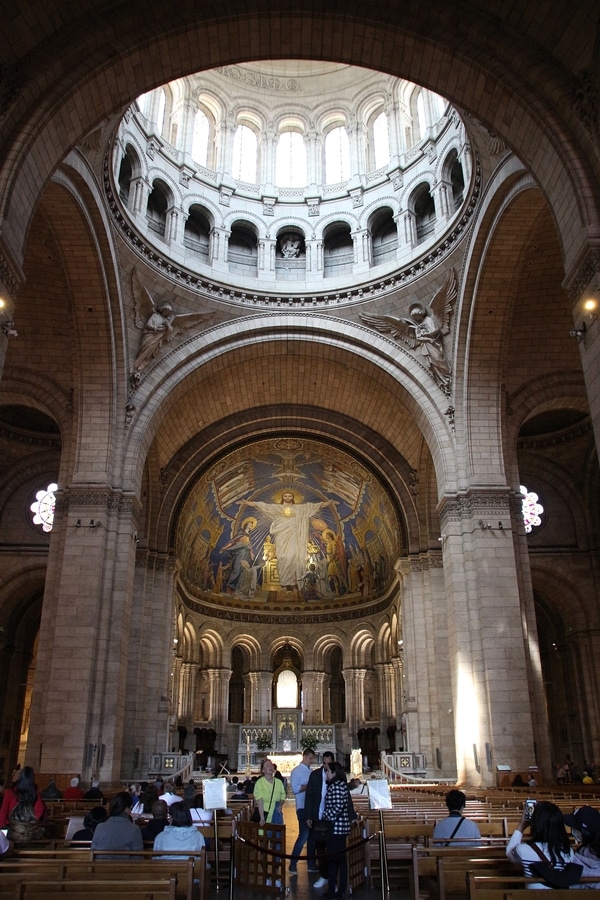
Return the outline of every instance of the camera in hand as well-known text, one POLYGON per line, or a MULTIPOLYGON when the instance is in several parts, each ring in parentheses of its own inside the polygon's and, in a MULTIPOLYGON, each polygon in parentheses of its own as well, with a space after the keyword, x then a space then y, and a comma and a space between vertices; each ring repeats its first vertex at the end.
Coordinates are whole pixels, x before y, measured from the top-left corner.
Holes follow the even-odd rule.
POLYGON ((536 803, 536 799, 526 799, 524 806, 525 818, 529 820, 532 816, 536 803))

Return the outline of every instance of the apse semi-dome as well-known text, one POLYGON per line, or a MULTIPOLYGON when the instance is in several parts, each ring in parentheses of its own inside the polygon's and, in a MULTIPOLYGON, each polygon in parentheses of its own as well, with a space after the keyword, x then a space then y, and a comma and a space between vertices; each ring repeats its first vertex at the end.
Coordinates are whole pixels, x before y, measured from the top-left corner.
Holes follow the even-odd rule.
POLYGON ((370 70, 332 64, 283 61, 230 66, 195 74, 158 88, 138 98, 121 121, 105 180, 114 216, 134 249, 166 276, 226 303, 281 305, 288 302, 314 306, 364 301, 371 293, 395 289, 438 263, 462 236, 474 207, 479 181, 463 119, 443 98, 413 83, 370 70))
POLYGON ((282 438, 257 441, 233 451, 197 478, 182 504, 176 528, 176 546, 180 584, 189 607, 214 615, 224 609, 272 615, 292 611, 318 616, 335 609, 374 607, 378 600, 383 601, 395 578, 394 567, 404 543, 403 532, 396 509, 380 480, 358 460, 341 449, 313 439, 282 438))

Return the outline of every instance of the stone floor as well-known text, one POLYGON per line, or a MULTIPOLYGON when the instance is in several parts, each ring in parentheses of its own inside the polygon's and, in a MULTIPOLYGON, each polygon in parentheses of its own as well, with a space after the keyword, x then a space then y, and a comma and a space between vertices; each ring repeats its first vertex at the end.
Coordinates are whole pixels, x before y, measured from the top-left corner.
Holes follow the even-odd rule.
MULTIPOLYGON (((313 886, 318 877, 318 873, 308 873, 306 861, 300 861, 297 876, 286 875, 286 896, 295 900, 320 900, 327 892, 327 886, 316 890, 313 886)), ((235 885, 231 892, 229 883, 223 882, 218 888, 213 884, 210 894, 210 900, 225 900, 230 896, 236 900, 252 900, 257 897, 270 897, 277 898, 281 896, 281 892, 261 891, 254 888, 248 888, 235 885)), ((371 887, 367 884, 353 891, 348 891, 348 896, 352 895, 353 900, 369 900, 380 897, 384 900, 408 900, 408 892, 395 890, 383 893, 380 887, 371 887)), ((284 819, 286 827, 286 851, 290 853, 298 833, 296 814, 293 800, 288 800, 284 808, 284 819)), ((290 865, 287 860, 286 869, 290 865)), ((307 854, 304 848, 303 855, 307 854)))

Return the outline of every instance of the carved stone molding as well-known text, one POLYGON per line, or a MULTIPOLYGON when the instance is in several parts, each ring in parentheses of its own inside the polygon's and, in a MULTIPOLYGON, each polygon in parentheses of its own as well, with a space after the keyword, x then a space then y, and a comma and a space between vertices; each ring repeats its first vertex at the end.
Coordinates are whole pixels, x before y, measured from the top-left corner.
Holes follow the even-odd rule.
POLYGON ((596 277, 600 277, 600 248, 593 248, 588 251, 583 261, 571 275, 566 278, 564 284, 570 298, 573 303, 577 302, 591 281, 596 277))
POLYGON ((426 553, 402 558, 397 561, 395 568, 399 575, 405 577, 410 574, 423 572, 433 569, 439 569, 443 568, 443 560, 441 551, 430 551, 426 553))
POLYGON ((447 523, 465 521, 482 516, 491 517, 500 517, 509 513, 511 506, 511 493, 508 489, 504 492, 496 491, 485 492, 479 491, 453 497, 446 497, 442 499, 438 509, 442 526, 447 523))
POLYGON ((102 507, 108 510, 115 510, 120 513, 125 513, 137 521, 141 510, 141 503, 136 497, 117 492, 110 488, 68 488, 56 492, 56 506, 62 510, 68 510, 72 508, 94 508, 102 507))

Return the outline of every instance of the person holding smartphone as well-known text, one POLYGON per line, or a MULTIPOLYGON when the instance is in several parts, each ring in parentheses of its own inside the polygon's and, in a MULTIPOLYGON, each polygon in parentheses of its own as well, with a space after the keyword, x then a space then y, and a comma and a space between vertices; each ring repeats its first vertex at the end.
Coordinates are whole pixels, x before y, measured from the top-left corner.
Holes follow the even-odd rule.
MULTIPOLYGON (((529 878, 537 877, 532 867, 541 862, 543 857, 554 868, 560 871, 570 862, 574 862, 574 856, 564 824, 562 812, 556 804, 546 801, 527 801, 524 806, 523 815, 507 846, 506 855, 512 862, 522 866, 524 875, 529 878), (524 831, 530 827, 531 840, 526 843, 523 839, 524 831)), ((550 889, 549 884, 537 882, 526 886, 529 888, 542 889, 550 889)))

